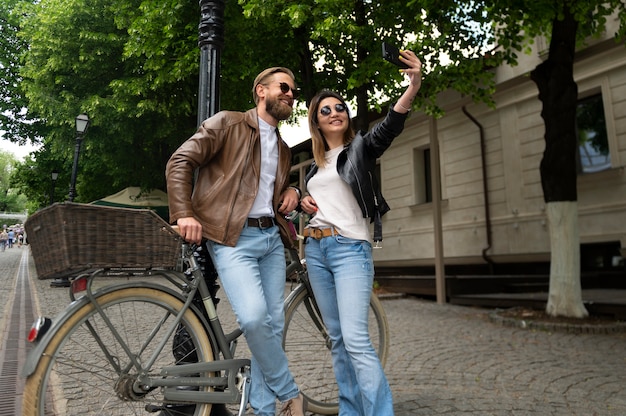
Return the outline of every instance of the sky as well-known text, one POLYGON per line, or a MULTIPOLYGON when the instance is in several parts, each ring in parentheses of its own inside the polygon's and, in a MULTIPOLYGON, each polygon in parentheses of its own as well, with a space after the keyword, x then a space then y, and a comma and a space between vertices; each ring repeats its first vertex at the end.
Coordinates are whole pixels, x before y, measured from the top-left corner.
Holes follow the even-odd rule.
POLYGON ((300 119, 296 125, 290 125, 284 124, 279 127, 282 139, 287 143, 290 148, 310 138, 308 126, 308 122, 306 116, 305 118, 300 119))
POLYGON ((37 149, 38 147, 30 145, 21 146, 8 140, 2 139, 0 142, 0 149, 11 153, 15 155, 18 160, 23 161, 26 156, 31 152, 37 149))

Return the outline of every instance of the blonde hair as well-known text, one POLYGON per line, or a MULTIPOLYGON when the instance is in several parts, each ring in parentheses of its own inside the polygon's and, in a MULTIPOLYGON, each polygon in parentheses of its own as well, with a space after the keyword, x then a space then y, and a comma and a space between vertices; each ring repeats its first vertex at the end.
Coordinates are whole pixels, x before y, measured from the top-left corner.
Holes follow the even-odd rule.
MULTIPOLYGON (((290 69, 283 67, 272 67, 265 70, 258 74, 254 81, 252 91, 254 101, 255 105, 258 104, 259 97, 256 91, 256 87, 260 84, 264 85, 272 78, 274 74, 279 73, 284 73, 288 75, 292 79, 295 85, 295 77, 293 73, 290 69)), ((296 87, 296 85, 293 86, 296 87)))
POLYGON ((355 132, 351 124, 351 117, 345 100, 336 92, 329 90, 323 90, 315 95, 309 104, 308 117, 309 128, 311 136, 313 156, 316 164, 320 167, 324 167, 326 165, 325 158, 325 153, 328 149, 326 140, 319 128, 318 121, 318 116, 319 104, 323 99, 331 97, 335 98, 341 102, 346 108, 346 112, 348 117, 349 125, 344 134, 343 141, 345 145, 350 143, 355 136, 355 132))

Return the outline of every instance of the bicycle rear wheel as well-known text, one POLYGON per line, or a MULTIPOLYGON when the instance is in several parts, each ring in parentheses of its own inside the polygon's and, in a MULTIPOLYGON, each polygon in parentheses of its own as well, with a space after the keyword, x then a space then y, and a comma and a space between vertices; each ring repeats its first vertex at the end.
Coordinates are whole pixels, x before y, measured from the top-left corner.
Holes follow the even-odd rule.
MULTIPOLYGON (((34 372, 26 381, 23 398, 23 416, 77 415, 146 415, 146 405, 163 406, 163 392, 161 388, 156 388, 142 395, 132 395, 130 386, 137 375, 137 368, 131 364, 128 353, 124 350, 92 303, 87 303, 79 309, 59 328, 48 344, 34 372)), ((162 367, 177 364, 173 352, 176 340, 181 339, 173 334, 166 342, 164 347, 157 352, 158 343, 163 341, 164 333, 184 305, 179 299, 161 290, 145 287, 127 287, 99 295, 98 303, 132 354, 143 365, 155 352, 159 355, 148 375, 158 377, 162 367)), ((184 313, 181 325, 187 332, 184 349, 200 361, 213 361, 213 354, 209 338, 200 320, 190 309, 184 313)), ((199 405, 192 405, 192 414, 198 416, 209 416, 211 405, 199 405)), ((165 414, 177 414, 168 410, 165 414)))
MULTIPOLYGON (((308 403, 308 410, 318 414, 327 415, 333 415, 338 413, 338 390, 334 374, 329 339, 313 300, 310 296, 305 285, 301 283, 288 297, 285 302, 285 325, 283 339, 283 346, 287 355, 291 372, 308 403)), ((373 293, 370 300, 369 327, 372 343, 379 356, 381 363, 384 368, 387 359, 389 338, 387 319, 383 308, 378 298, 373 293)))

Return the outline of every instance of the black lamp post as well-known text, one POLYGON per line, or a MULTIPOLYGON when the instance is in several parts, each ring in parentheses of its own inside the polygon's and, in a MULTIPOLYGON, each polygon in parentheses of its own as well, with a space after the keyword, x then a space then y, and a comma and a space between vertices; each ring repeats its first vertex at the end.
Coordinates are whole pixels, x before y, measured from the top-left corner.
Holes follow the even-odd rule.
MULTIPOLYGON (((76 117, 76 135, 77 133, 75 148, 69 195, 69 202, 73 202, 76 195, 76 188, 75 190, 79 156, 83 137, 89 125, 89 117, 85 114, 81 114, 76 117)), ((50 284, 51 287, 67 287, 72 286, 68 277, 62 277, 53 280, 50 284)))
POLYGON ((58 178, 59 173, 56 169, 51 172, 51 185, 50 200, 50 204, 51 206, 54 202, 55 185, 58 178))
POLYGON ((199 89, 198 126, 207 118, 213 115, 219 111, 220 99, 219 85, 221 52, 224 42, 224 20, 225 0, 199 0, 201 19, 199 26, 199 39, 198 43, 201 52, 200 63, 199 89))
MULTIPOLYGON (((206 119, 219 111, 220 101, 219 85, 221 52, 224 44, 224 20, 225 0, 199 0, 201 15, 198 45, 200 49, 200 63, 197 122, 198 126, 206 119)), ((210 416, 216 416, 231 415, 224 404, 213 404, 210 416)), ((210 290, 218 290, 213 276, 210 282, 210 290)), ((198 251, 202 259, 206 254, 206 250, 198 251)))
POLYGON ((76 117, 76 135, 77 133, 75 148, 73 164, 69 194, 69 201, 73 202, 76 195, 76 182, 78 163, 82 141, 85 133, 89 125, 89 117, 85 114, 81 114, 76 117))

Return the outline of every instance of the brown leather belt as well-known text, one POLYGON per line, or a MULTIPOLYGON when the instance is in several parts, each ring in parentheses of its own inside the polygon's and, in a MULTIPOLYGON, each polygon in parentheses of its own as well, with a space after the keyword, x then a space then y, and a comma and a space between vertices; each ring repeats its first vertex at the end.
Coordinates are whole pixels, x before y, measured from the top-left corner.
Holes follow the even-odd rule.
POLYGON ((273 217, 265 216, 266 217, 254 218, 248 218, 247 221, 247 225, 250 227, 254 227, 263 228, 261 229, 269 228, 275 225, 275 221, 273 217))
POLYGON ((339 234, 334 227, 326 228, 316 228, 311 227, 303 229, 303 237, 310 237, 318 240, 327 237, 334 236, 339 234))

